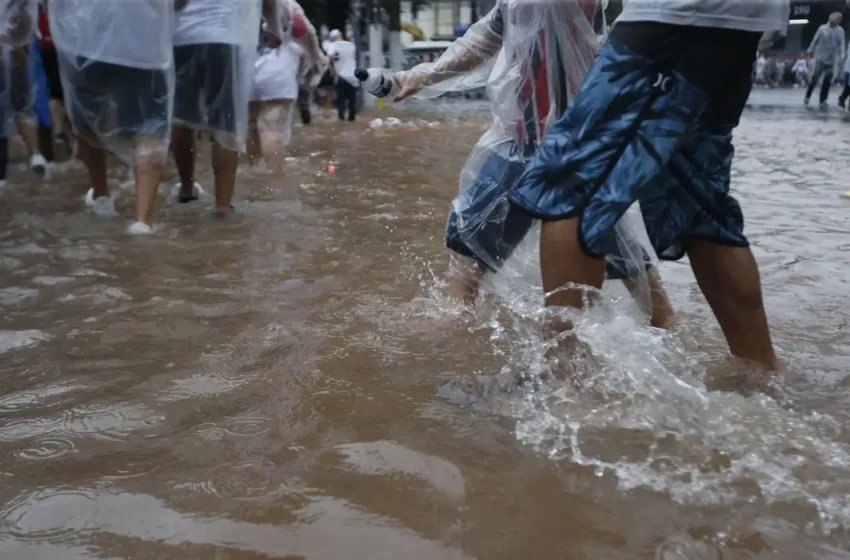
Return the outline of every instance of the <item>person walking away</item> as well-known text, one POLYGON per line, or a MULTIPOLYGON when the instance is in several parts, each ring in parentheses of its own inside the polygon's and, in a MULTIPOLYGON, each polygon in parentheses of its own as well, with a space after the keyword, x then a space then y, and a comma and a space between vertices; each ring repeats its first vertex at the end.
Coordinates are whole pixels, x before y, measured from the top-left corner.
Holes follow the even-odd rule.
POLYGON ((262 5, 260 0, 189 0, 185 7, 177 12, 174 36, 174 56, 176 80, 173 115, 172 151, 180 179, 179 187, 175 188, 178 201, 184 204, 197 199, 202 189, 195 181, 198 130, 208 134, 212 145, 212 165, 215 183, 215 214, 221 216, 230 214, 237 173, 239 153, 244 149, 248 126, 248 108, 262 5))
POLYGON ((571 106, 549 131, 511 193, 511 203, 543 220, 540 247, 541 272, 546 306, 582 308, 585 304, 582 286, 601 287, 605 269, 604 256, 617 249, 615 226, 628 209, 638 200, 649 237, 660 259, 677 260, 687 255, 699 285, 720 324, 732 354, 770 370, 778 367, 764 308, 757 264, 743 230, 744 222, 739 203, 729 194, 733 153, 732 135, 750 95, 753 64, 763 33, 785 29, 790 14, 789 0, 663 0, 629 0, 571 106))
POLYGON ((96 215, 105 216, 116 214, 107 181, 107 149, 133 168, 135 191, 135 222, 127 231, 132 234, 151 234, 155 198, 168 151, 174 90, 173 40, 175 0, 50 0, 48 8, 49 27, 56 47, 68 115, 79 141, 79 156, 86 166, 92 186, 86 200, 96 215))
POLYGON ((357 110, 357 97, 359 86, 359 82, 354 74, 357 65, 356 58, 356 48, 354 44, 346 40, 341 32, 335 29, 329 34, 332 41, 329 54, 337 77, 337 104, 338 116, 340 121, 346 120, 346 108, 348 112, 347 120, 351 122, 355 121, 357 110))
POLYGON ((301 74, 303 49, 294 42, 283 43, 275 42, 267 38, 266 43, 256 60, 250 108, 250 122, 248 144, 248 151, 253 163, 258 163, 261 154, 267 170, 282 174, 284 165, 284 148, 290 143, 295 105, 299 92, 298 80, 301 74))
POLYGON ((803 102, 808 105, 815 87, 822 81, 820 92, 820 108, 826 108, 829 93, 836 67, 844 62, 845 50, 845 32, 841 25, 843 15, 839 12, 833 12, 829 17, 828 23, 821 25, 818 29, 807 51, 814 61, 814 67, 810 82, 803 102))

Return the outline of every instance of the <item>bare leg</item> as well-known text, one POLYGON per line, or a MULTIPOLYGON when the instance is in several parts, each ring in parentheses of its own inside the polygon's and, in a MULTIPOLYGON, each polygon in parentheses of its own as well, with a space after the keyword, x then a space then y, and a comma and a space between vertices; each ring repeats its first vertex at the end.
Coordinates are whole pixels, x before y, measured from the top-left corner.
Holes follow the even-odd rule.
POLYGON ((157 191, 164 165, 159 153, 161 139, 152 137, 137 137, 135 141, 135 149, 136 157, 134 170, 136 205, 136 221, 151 225, 157 191))
POLYGON ((452 253, 450 259, 450 276, 448 290, 448 297, 453 300, 467 304, 473 304, 479 291, 481 280, 485 272, 484 268, 474 260, 457 255, 452 253))
POLYGON ((196 144, 195 133, 192 129, 175 124, 172 128, 172 134, 171 147, 180 180, 180 187, 179 200, 182 202, 188 202, 196 199, 194 188, 195 181, 194 179, 196 152, 196 144))
POLYGON ((107 184, 107 177, 106 154, 104 150, 93 146, 83 138, 79 138, 78 145, 79 153, 79 157, 86 167, 93 190, 93 198, 109 197, 109 190, 107 184))
POLYGON ((774 351, 764 308, 757 264, 749 248, 723 246, 702 240, 690 240, 686 247, 691 265, 699 285, 720 324, 732 354, 739 358, 755 362, 770 370, 776 369, 778 364, 774 351))
POLYGON ((578 234, 578 218, 558 221, 544 221, 541 228, 540 250, 541 272, 547 307, 583 307, 583 291, 579 288, 566 288, 568 284, 601 288, 604 278, 605 260, 587 256, 580 246, 578 234))
POLYGON ((223 146, 217 141, 213 143, 212 154, 212 164, 215 177, 216 203, 215 212, 218 214, 225 214, 231 212, 231 206, 238 166, 238 152, 223 146))

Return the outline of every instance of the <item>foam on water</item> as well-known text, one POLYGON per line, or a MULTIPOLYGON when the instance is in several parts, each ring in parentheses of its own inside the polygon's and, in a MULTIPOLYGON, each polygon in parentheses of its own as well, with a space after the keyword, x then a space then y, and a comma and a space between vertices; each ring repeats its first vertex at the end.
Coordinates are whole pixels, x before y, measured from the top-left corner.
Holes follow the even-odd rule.
MULTIPOLYGON (((812 513, 807 530, 818 533, 835 531, 850 522, 850 492, 850 451, 838 438, 840 427, 834 419, 816 412, 795 410, 762 392, 750 393, 713 391, 706 385, 707 369, 685 346, 680 335, 652 328, 618 282, 607 283, 602 303, 583 313, 572 312, 561 318, 573 321, 576 336, 587 351, 553 362, 554 343, 541 333, 551 311, 541 311, 542 302, 535 234, 529 236, 505 270, 487 280, 473 319, 477 329, 490 329, 493 352, 506 360, 496 379, 544 379, 544 383, 523 384, 523 390, 508 393, 485 391, 486 398, 503 396, 514 419, 517 439, 554 459, 592 468, 598 477, 612 477, 621 491, 627 492, 640 488, 662 493, 685 505, 732 505, 750 503, 805 505, 812 513)), ((422 279, 436 307, 452 309, 441 294, 445 285, 426 277, 422 279)), ((493 409, 505 410, 504 401, 493 409)))
POLYGON ((49 336, 41 331, 33 329, 34 330, 14 331, 0 331, 0 354, 16 349, 33 346, 41 342, 49 339, 49 336))

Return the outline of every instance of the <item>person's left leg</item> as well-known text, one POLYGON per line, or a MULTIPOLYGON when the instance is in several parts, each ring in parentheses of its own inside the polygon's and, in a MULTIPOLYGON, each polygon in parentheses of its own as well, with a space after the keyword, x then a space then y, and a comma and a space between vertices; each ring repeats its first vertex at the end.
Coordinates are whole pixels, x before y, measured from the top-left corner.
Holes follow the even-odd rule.
POLYGON ((282 173, 284 165, 284 142, 287 132, 286 127, 291 124, 292 100, 269 100, 261 103, 258 112, 258 126, 261 150, 267 169, 275 173, 282 173))
POLYGON ((769 370, 777 369, 778 365, 771 338, 763 302, 759 272, 755 259, 749 247, 737 247, 725 246, 699 239, 692 239, 685 244, 691 266, 700 288, 719 322, 732 354, 740 358, 754 362, 769 370))
POLYGON ((356 120, 358 95, 358 88, 348 83, 348 118, 349 122, 353 122, 356 120))
POLYGON ((172 129, 171 150, 180 179, 178 201, 184 204, 198 199, 198 194, 195 188, 195 170, 197 154, 196 130, 191 125, 199 125, 203 119, 199 111, 199 100, 203 85, 202 67, 206 53, 201 45, 182 45, 174 48, 175 86, 173 108, 174 122, 172 129))

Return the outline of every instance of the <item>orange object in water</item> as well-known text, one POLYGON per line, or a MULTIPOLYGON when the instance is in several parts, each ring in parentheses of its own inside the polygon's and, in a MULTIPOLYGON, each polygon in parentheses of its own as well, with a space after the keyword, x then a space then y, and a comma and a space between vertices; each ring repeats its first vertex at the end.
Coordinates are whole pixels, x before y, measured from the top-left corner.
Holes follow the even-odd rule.
POLYGON ((328 168, 328 174, 332 174, 331 175, 335 174, 336 170, 335 166, 333 165, 329 165, 328 168))

